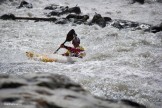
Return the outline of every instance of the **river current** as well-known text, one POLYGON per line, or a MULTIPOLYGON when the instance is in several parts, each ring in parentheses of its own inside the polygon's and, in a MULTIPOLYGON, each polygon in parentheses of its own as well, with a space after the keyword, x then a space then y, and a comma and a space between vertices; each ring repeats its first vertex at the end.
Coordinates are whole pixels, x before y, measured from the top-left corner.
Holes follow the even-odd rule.
MULTIPOLYGON (((113 99, 129 99, 143 104, 150 107, 155 108, 161 108, 162 104, 162 32, 155 33, 144 32, 140 30, 133 31, 129 29, 125 29, 121 30, 108 26, 102 28, 97 25, 87 26, 89 25, 74 25, 70 23, 63 25, 56 24, 49 22, 19 21, 6 20, 0 20, 0 74, 15 74, 20 75, 25 73, 29 74, 35 72, 54 73, 61 74, 65 75, 69 77, 73 80, 81 84, 85 89, 89 90, 92 94, 103 97, 113 99), (69 30, 75 30, 81 40, 81 44, 86 50, 86 57, 82 59, 77 59, 76 63, 56 63, 58 62, 50 63, 44 63, 39 61, 29 60, 25 55, 25 51, 33 51, 42 54, 51 54, 58 48, 61 43, 63 43, 69 30)), ((36 11, 41 9, 43 4, 43 0, 39 0, 39 5, 35 1, 36 6, 41 6, 38 8, 33 8, 34 12, 30 9, 19 9, 14 8, 16 4, 4 4, 0 5, 0 11, 3 13, 11 12, 21 16, 26 15, 30 13, 42 16, 43 14, 36 11), (8 9, 6 12, 3 11, 6 9, 8 9), (10 9, 6 8, 11 7, 10 9)), ((83 6, 81 5, 84 9, 88 9, 87 14, 90 10, 90 16, 93 12, 94 8, 89 9, 87 5, 83 6)), ((61 54, 66 51, 63 49, 61 49, 56 53, 61 54)), ((66 0, 62 3, 67 4, 73 1, 66 1, 66 0)), ((68 42, 65 44, 71 46, 72 43, 68 42)), ((97 4, 97 0, 95 3, 91 7, 97 4)), ((88 3, 92 1, 88 0, 88 3)), ((60 2, 59 0, 56 2, 60 2)))

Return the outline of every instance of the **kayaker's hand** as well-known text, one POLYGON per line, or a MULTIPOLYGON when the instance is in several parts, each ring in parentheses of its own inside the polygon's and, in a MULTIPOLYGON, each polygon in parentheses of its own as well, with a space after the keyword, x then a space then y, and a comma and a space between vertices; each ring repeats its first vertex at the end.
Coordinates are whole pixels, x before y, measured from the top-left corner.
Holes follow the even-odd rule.
POLYGON ((60 48, 65 48, 65 46, 66 45, 62 44, 61 43, 60 48))

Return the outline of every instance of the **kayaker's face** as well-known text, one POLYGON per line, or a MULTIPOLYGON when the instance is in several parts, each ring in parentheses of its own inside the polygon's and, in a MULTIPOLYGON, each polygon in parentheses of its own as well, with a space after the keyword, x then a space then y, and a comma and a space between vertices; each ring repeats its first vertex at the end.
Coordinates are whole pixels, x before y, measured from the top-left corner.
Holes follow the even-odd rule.
POLYGON ((79 43, 72 43, 75 48, 79 46, 79 43))

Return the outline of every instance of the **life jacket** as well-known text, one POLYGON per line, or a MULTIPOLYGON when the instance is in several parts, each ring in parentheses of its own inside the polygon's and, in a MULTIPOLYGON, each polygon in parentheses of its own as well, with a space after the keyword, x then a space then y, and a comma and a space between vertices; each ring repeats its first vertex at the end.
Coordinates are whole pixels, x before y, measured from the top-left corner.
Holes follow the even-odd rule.
POLYGON ((84 48, 81 46, 80 46, 76 48, 68 47, 67 48, 67 52, 63 55, 69 56, 83 58, 85 55, 86 57, 86 54, 84 48))

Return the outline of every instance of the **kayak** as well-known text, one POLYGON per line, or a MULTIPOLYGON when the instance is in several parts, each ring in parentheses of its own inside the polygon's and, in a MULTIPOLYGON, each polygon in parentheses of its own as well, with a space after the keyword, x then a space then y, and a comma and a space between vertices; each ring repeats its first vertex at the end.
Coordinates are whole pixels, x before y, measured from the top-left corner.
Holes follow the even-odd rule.
POLYGON ((57 54, 44 54, 36 53, 31 51, 27 51, 26 53, 26 57, 31 60, 39 61, 46 62, 57 62, 64 63, 68 62, 73 63, 77 61, 76 57, 74 58, 75 57, 70 57, 64 56, 57 54))
POLYGON ((55 62, 58 61, 54 58, 51 58, 46 55, 42 54, 39 54, 34 52, 28 51, 27 53, 26 51, 26 56, 30 59, 31 59, 44 62, 55 62))

